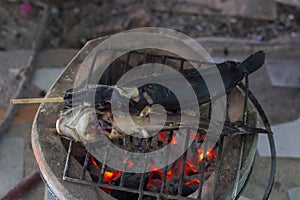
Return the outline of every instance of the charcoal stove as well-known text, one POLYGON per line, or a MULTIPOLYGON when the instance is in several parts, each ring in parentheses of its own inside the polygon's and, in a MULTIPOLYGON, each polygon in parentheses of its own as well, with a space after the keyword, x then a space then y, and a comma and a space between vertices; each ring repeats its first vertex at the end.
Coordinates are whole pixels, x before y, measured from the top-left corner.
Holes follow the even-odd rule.
MULTIPOLYGON (((106 166, 106 162, 98 162, 82 144, 58 136, 55 129, 55 122, 60 110, 64 108, 64 104, 58 103, 52 104, 42 104, 35 118, 32 131, 32 143, 35 156, 46 184, 51 192, 59 199, 181 199, 237 199, 246 185, 252 170, 254 163, 258 134, 228 136, 225 131, 219 136, 217 144, 213 149, 208 149, 208 140, 197 140, 179 159, 179 173, 174 184, 173 192, 165 188, 169 182, 168 175, 170 171, 170 166, 160 169, 155 169, 154 173, 145 173, 134 175, 121 171, 117 171, 106 166), (197 168, 198 172, 193 174, 194 180, 187 179, 185 174, 190 148, 198 149, 199 145, 202 150, 202 159, 197 168), (156 191, 150 190, 148 186, 152 176, 161 176, 154 180, 159 183, 156 191), (128 186, 128 176, 135 176, 135 186, 128 186), (215 153, 216 157, 208 155, 211 151, 215 153), (188 180, 194 188, 187 187, 188 180)), ((263 126, 269 132, 268 136, 270 144, 272 165, 268 185, 262 199, 268 199, 274 181, 275 171, 275 151, 274 142, 269 123, 261 107, 254 96, 248 88, 248 77, 246 77, 244 83, 240 83, 236 89, 227 96, 227 119, 241 119, 242 123, 255 127, 263 126)), ((188 66, 188 60, 169 53, 152 49, 143 49, 129 52, 113 62, 105 72, 99 83, 113 85, 124 73, 140 63, 154 62, 172 65, 179 71, 188 66)), ((72 88, 76 73, 85 58, 105 38, 101 38, 88 42, 85 46, 75 57, 67 67, 49 91, 47 97, 63 96, 67 89, 72 88)), ((172 143, 174 134, 179 134, 174 131, 165 132, 162 129, 163 137, 161 145, 172 143)), ((121 148, 134 145, 132 137, 128 137, 119 144, 121 148)), ((189 139, 194 133, 187 127, 185 141, 186 145, 189 139)), ((208 119, 210 115, 210 103, 203 108, 208 119)), ((124 168, 130 167, 130 158, 124 161, 124 168)), ((152 146, 154 139, 145 141, 152 146)), ((195 135, 202 139, 201 131, 195 135)), ((168 155, 164 159, 168 159, 168 155)))

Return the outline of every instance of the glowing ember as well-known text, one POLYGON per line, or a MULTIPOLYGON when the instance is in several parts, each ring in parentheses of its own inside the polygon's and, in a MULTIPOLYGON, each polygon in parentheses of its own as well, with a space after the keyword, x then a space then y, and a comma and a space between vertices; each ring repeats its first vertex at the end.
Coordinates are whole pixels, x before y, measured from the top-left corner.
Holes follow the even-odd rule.
POLYGON ((121 171, 117 171, 113 172, 105 171, 104 176, 103 175, 104 181, 102 182, 106 183, 110 183, 112 181, 116 180, 120 177, 121 173, 121 171))
MULTIPOLYGON (((184 171, 185 180, 184 184, 189 185, 193 187, 200 184, 200 180, 195 175, 200 173, 199 167, 204 158, 204 149, 198 147, 196 157, 196 163, 192 162, 186 161, 184 171)), ((154 163, 151 164, 151 170, 148 181, 146 185, 147 190, 159 192, 161 188, 164 173, 163 169, 159 169, 154 163)), ((181 159, 171 165, 170 168, 166 173, 166 181, 178 181, 181 173, 182 167, 182 159, 181 159)), ((112 184, 119 179, 121 175, 121 171, 109 171, 105 170, 103 177, 103 183, 112 184)), ((216 159, 216 155, 213 149, 208 148, 206 152, 206 160, 216 159)), ((158 133, 158 139, 164 142, 169 142, 169 135, 164 132, 158 133)), ((90 159, 92 164, 97 168, 101 168, 101 166, 97 160, 90 154, 90 159)), ((124 164, 127 163, 127 168, 133 167, 134 163, 124 158, 124 164)), ((189 138, 197 139, 200 137, 205 139, 205 135, 201 136, 195 134, 191 134, 189 138)), ((178 144, 174 136, 173 136, 169 144, 178 144)), ((113 189, 104 188, 100 188, 109 194, 113 189)), ((168 190, 168 185, 165 185, 165 190, 168 190)))
MULTIPOLYGON (((158 140, 160 140, 165 143, 168 143, 169 139, 169 133, 165 132, 160 132, 157 136, 158 140)), ((173 134, 171 141, 169 142, 173 145, 177 144, 177 142, 174 135, 173 134)))
POLYGON ((133 162, 129 161, 128 160, 127 158, 123 158, 123 163, 127 165, 127 168, 130 168, 134 165, 133 162))
MULTIPOLYGON (((103 183, 107 184, 112 182, 113 181, 117 180, 120 176, 121 175, 121 171, 116 171, 112 172, 108 171, 105 171, 103 175, 103 183)), ((96 159, 91 155, 90 154, 90 159, 92 164, 97 168, 100 168, 100 165, 96 159)), ((100 188, 107 193, 110 193, 112 190, 113 189, 105 188, 100 188)), ((133 165, 132 162, 131 164, 133 165)))
MULTIPOLYGON (((215 153, 212 149, 208 148, 206 154, 206 159, 211 159, 209 158, 215 159, 216 157, 215 153)), ((202 162, 204 157, 204 149, 199 148, 198 150, 197 150, 199 154, 198 161, 198 162, 202 162)))
POLYGON ((152 186, 155 186, 157 189, 161 183, 162 178, 163 174, 163 171, 159 169, 152 163, 151 168, 150 178, 146 186, 146 189, 148 189, 152 186))
MULTIPOLYGON (((116 180, 120 177, 121 173, 121 171, 117 171, 113 172, 105 171, 103 177, 103 183, 107 184, 111 183, 111 182, 116 180)), ((107 188, 102 188, 101 186, 101 189, 107 193, 109 193, 113 191, 113 189, 107 188)))
POLYGON ((184 173, 186 176, 199 173, 200 171, 196 169, 196 168, 192 163, 191 165, 188 161, 185 166, 185 173, 184 173))
MULTIPOLYGON (((114 180, 117 180, 119 177, 121 173, 121 171, 117 171, 113 172, 105 171, 103 177, 104 180, 102 181, 105 183, 109 183, 114 180)), ((97 168, 101 167, 100 166, 96 160, 92 155, 90 155, 91 161, 93 165, 97 168)))
POLYGON ((177 144, 177 142, 173 134, 171 142, 172 146, 173 145, 177 144))
POLYGON ((133 163, 130 161, 128 161, 127 166, 129 168, 133 166, 133 163))
MULTIPOLYGON (((163 178, 163 170, 159 169, 152 162, 151 169, 149 180, 146 186, 146 190, 160 191, 161 186, 163 178)), ((177 169, 173 167, 167 171, 166 177, 166 181, 179 179, 181 168, 182 170, 182 163, 180 162, 178 163, 178 167, 177 169)), ((185 165, 184 174, 185 178, 200 173, 200 171, 195 165, 188 161, 187 161, 185 165)), ((203 161, 204 155, 204 149, 199 148, 197 151, 198 162, 199 164, 203 161)), ((206 154, 206 158, 207 160, 216 158, 216 156, 213 150, 212 149, 208 149, 206 154)), ((186 185, 190 185, 194 184, 198 185, 200 184, 200 180, 196 178, 185 182, 186 185)), ((161 134, 161 139, 164 135, 161 134)), ((198 168, 200 166, 197 163, 198 168)))
POLYGON ((198 138, 197 134, 195 134, 191 133, 190 136, 190 138, 195 140, 198 139, 198 138))
POLYGON ((195 140, 202 139, 200 140, 205 140, 206 136, 207 135, 196 135, 198 134, 191 133, 190 136, 191 139, 195 140))
POLYGON ((197 179, 185 182, 185 184, 189 185, 194 184, 200 185, 198 184, 200 184, 200 180, 195 180, 197 179))
POLYGON ((90 158, 93 165, 97 168, 101 167, 100 166, 96 160, 91 154, 90 157, 90 158))
POLYGON ((155 165, 155 164, 152 163, 151 167, 151 171, 155 173, 161 174, 162 176, 163 172, 162 170, 157 168, 155 165))
POLYGON ((158 139, 166 143, 168 142, 168 135, 164 132, 160 132, 158 135, 158 139))
POLYGON ((169 180, 173 175, 173 170, 171 169, 167 172, 166 179, 169 180))

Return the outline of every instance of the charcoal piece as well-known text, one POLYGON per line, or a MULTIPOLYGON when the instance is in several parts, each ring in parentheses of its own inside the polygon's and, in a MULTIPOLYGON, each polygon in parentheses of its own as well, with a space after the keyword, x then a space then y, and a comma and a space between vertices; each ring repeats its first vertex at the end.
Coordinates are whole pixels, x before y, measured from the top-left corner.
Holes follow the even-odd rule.
MULTIPOLYGON (((141 176, 141 174, 125 173, 124 176, 125 176, 124 181, 124 187, 135 189, 138 189, 139 187, 140 180, 141 176)), ((113 190, 111 193, 112 196, 120 200, 137 199, 138 199, 138 194, 116 190, 113 190)), ((115 185, 119 185, 120 183, 120 177, 117 181, 116 179, 115 185)))

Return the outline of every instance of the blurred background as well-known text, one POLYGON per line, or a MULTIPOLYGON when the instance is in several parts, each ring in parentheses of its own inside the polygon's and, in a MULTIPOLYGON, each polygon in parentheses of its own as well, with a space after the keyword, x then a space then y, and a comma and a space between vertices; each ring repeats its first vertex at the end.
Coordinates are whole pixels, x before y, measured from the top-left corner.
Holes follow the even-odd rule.
MULTIPOLYGON (((35 177, 35 181, 29 182, 27 191, 17 190, 21 199, 52 199, 40 178, 30 142, 32 121, 39 105, 14 106, 9 104, 9 99, 13 98, 34 97, 43 97, 64 68, 82 47, 90 40, 134 28, 149 26, 169 28, 184 33, 198 41, 210 54, 215 61, 235 60, 240 61, 257 50, 264 50, 266 54, 266 63, 262 68, 250 77, 250 88, 261 104, 269 119, 274 131, 277 153, 277 167, 275 183, 270 198, 275 200, 290 199, 300 199, 300 151, 298 143, 300 142, 300 20, 300 0, 184 0, 172 0, 168 1, 156 0, 151 1, 93 0, 89 1, 79 0, 43 0, 39 1, 4 0, 0 2, 0 99, 0 179, 2 183, 0 187, 0 199, 26 177, 35 177)), ((259 141, 258 152, 252 178, 241 199, 261 199, 268 180, 270 162, 270 155, 266 138, 262 136, 259 141)))

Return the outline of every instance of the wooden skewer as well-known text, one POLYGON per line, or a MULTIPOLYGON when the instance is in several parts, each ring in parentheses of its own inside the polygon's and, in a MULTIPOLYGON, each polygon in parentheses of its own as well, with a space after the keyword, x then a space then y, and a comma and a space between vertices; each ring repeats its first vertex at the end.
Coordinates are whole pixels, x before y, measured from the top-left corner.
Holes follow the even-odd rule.
POLYGON ((51 103, 60 102, 64 102, 64 98, 60 97, 56 97, 54 98, 35 98, 19 99, 12 99, 10 100, 10 104, 29 104, 46 103, 51 103))

